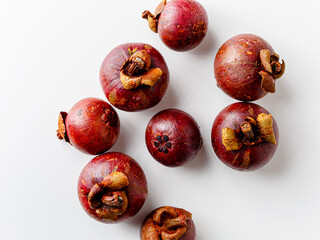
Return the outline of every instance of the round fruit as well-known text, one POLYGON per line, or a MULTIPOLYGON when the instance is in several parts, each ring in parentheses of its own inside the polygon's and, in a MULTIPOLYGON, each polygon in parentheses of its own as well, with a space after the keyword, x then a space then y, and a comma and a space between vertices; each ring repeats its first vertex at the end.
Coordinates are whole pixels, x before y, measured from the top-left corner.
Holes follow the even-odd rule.
POLYGON ((59 139, 63 139, 71 144, 82 152, 95 155, 102 153, 110 149, 115 143, 118 138, 120 130, 120 122, 117 114, 113 107, 103 100, 95 98, 86 98, 81 100, 74 105, 68 113, 64 112, 60 112, 58 126, 57 135, 59 139))
POLYGON ((262 98, 268 93, 275 93, 275 80, 281 77, 284 73, 285 69, 285 65, 284 61, 280 64, 279 59, 279 55, 275 53, 269 43, 260 37, 252 34, 241 34, 231 38, 220 47, 214 61, 214 67, 215 77, 217 81, 217 85, 228 95, 238 100, 245 101, 253 101, 262 98))
POLYGON ((230 105, 223 109, 217 116, 213 124, 212 129, 211 137, 213 149, 220 160, 228 166, 234 169, 242 171, 259 169, 271 160, 278 146, 279 138, 279 133, 277 124, 270 113, 259 105, 251 103, 239 102, 230 105))
POLYGON ((163 0, 156 9, 154 14, 152 14, 148 11, 143 11, 142 17, 148 20, 150 29, 159 35, 164 44, 171 49, 177 51, 187 51, 192 49, 199 45, 206 35, 208 26, 208 17, 206 11, 201 4, 194 0, 173 0, 167 3, 166 0, 163 0))
POLYGON ((106 223, 117 223, 128 219, 137 214, 144 204, 148 193, 146 177, 140 165, 131 157, 122 153, 110 152, 96 157, 89 162, 84 168, 79 176, 78 185, 78 194, 81 205, 88 215, 98 221, 106 223))
POLYGON ((192 160, 196 156, 202 145, 202 140, 198 124, 188 113, 177 109, 166 109, 156 114, 148 123, 145 134, 146 145, 150 153, 157 161, 166 166, 173 167, 180 166, 192 160))
POLYGON ((192 214, 186 210, 169 206, 163 206, 152 211, 145 219, 142 224, 140 231, 140 240, 156 240, 160 239, 173 240, 196 240, 196 231, 194 223, 192 219, 192 214))
POLYGON ((100 71, 100 81, 104 92, 109 102, 114 106, 125 111, 137 111, 146 109, 154 106, 160 102, 166 91, 169 81, 169 71, 162 55, 154 48, 148 44, 140 43, 126 43, 115 48, 107 55, 102 64, 100 71))

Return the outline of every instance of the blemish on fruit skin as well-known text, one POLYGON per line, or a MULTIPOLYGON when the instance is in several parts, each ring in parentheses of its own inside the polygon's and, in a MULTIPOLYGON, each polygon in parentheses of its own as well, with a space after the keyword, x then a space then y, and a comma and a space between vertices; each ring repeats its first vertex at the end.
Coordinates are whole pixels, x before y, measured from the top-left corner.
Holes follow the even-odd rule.
POLYGON ((109 97, 110 104, 111 103, 114 105, 116 102, 117 95, 117 91, 118 90, 114 89, 110 92, 109 97))
POLYGON ((250 106, 249 105, 249 110, 248 111, 251 115, 252 116, 254 112, 253 108, 250 106))
POLYGON ((153 48, 151 46, 146 44, 145 47, 145 49, 150 50, 153 48))
POLYGON ((233 165, 236 161, 239 156, 240 152, 238 152, 235 156, 231 164, 233 165))
POLYGON ((241 166, 241 168, 246 169, 248 169, 249 163, 250 165, 250 159, 251 161, 250 156, 250 150, 248 150, 250 149, 246 150, 243 156, 243 162, 241 166))
POLYGON ((116 172, 119 166, 117 165, 116 165, 112 172, 116 172))

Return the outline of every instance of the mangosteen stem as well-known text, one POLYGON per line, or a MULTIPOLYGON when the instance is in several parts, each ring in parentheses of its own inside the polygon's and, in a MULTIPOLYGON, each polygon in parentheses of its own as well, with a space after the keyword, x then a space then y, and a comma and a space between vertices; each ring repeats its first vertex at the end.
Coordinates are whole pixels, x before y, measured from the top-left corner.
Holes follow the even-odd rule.
POLYGON ((68 112, 63 112, 61 111, 59 115, 58 122, 58 130, 56 130, 58 139, 63 140, 63 139, 67 142, 71 144, 68 138, 68 137, 65 124, 66 119, 68 114, 66 113, 68 112))
POLYGON ((123 205, 124 203, 123 199, 124 199, 123 195, 126 193, 123 191, 115 191, 108 193, 104 194, 101 198, 101 202, 106 205, 108 206, 119 207, 123 205))
POLYGON ((166 231, 162 231, 161 234, 161 240, 177 240, 181 238, 186 232, 187 231, 186 227, 181 227, 179 228, 172 232, 173 231, 168 232, 166 231))
POLYGON ((102 182, 95 184, 91 189, 88 195, 88 201, 89 205, 92 209, 96 209, 96 213, 100 216, 107 219, 114 221, 118 215, 122 215, 126 210, 128 206, 128 200, 125 191, 122 189, 129 185, 129 182, 127 177, 124 173, 120 172, 113 172, 105 177, 102 182))
POLYGON ((131 89, 136 88, 141 85, 147 85, 151 87, 159 80, 162 75, 162 70, 159 68, 150 68, 151 64, 151 58, 149 52, 145 50, 140 50, 131 55, 123 64, 120 70, 120 80, 124 88, 128 90, 131 89))
POLYGON ((143 18, 148 20, 149 27, 153 32, 158 33, 158 20, 162 11, 164 8, 166 4, 166 0, 162 0, 162 1, 157 7, 154 14, 150 13, 150 11, 146 10, 142 13, 142 18, 143 18))
POLYGON ((243 133, 245 138, 248 140, 253 140, 255 136, 252 128, 251 124, 247 122, 243 122, 245 123, 242 123, 240 127, 242 132, 243 133))
POLYGON ((258 73, 262 76, 261 87, 262 89, 267 92, 274 93, 275 91, 275 80, 279 78, 284 74, 285 70, 285 63, 283 59, 281 64, 280 65, 279 59, 279 55, 275 53, 271 53, 269 49, 262 49, 264 50, 260 50, 260 59, 264 70, 262 70, 258 73))
POLYGON ((168 206, 164 206, 156 210, 152 217, 148 219, 142 229, 142 234, 146 237, 142 239, 159 240, 159 239, 166 240, 177 240, 181 238, 185 234, 187 230, 187 221, 192 219, 192 214, 182 209, 177 209, 168 206))
POLYGON ((186 226, 186 222, 187 220, 185 215, 182 215, 178 216, 178 217, 166 220, 163 225, 164 229, 170 230, 173 229, 184 226, 186 226))
POLYGON ((263 141, 273 143, 271 144, 276 144, 276 140, 273 128, 273 119, 271 114, 260 113, 256 120, 251 117, 246 117, 244 122, 240 125, 239 130, 235 130, 227 127, 222 129, 222 143, 225 147, 227 151, 240 150, 243 145, 249 146, 258 144, 263 141))

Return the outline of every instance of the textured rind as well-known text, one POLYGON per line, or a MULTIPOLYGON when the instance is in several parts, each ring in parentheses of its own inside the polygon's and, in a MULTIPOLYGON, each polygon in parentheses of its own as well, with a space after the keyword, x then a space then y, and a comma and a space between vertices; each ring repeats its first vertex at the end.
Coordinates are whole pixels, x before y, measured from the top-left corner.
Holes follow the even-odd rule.
POLYGON ((164 8, 160 15, 158 23, 158 33, 161 39, 167 47, 173 50, 178 51, 186 51, 190 50, 194 48, 200 44, 204 38, 207 32, 208 24, 208 17, 206 11, 201 4, 196 1, 192 0, 172 0, 167 3, 164 8))
POLYGON ((107 55, 102 64, 100 70, 100 82, 105 95, 110 103, 117 108, 126 111, 138 111, 153 107, 161 101, 167 89, 169 82, 169 71, 164 59, 160 53, 156 49, 149 45, 144 43, 126 43, 115 48, 107 55), (146 50, 150 54, 151 60, 151 64, 150 68, 160 68, 163 74, 153 87, 142 85, 134 89, 126 90, 123 86, 120 80, 120 69, 123 64, 130 56, 130 52, 140 51, 138 50, 146 50))
POLYGON ((259 73, 263 68, 260 59, 260 50, 265 49, 269 49, 272 55, 274 51, 270 44, 260 37, 252 34, 241 34, 235 36, 228 40, 221 46, 216 55, 214 63, 214 71, 218 87, 231 97, 238 100, 245 101, 253 101, 264 97, 267 93, 261 87, 261 81, 262 79, 259 73))
MULTIPOLYGON (((187 221, 187 227, 186 225, 187 230, 185 234, 178 240, 195 240, 196 238, 196 228, 193 220, 192 219, 187 221)), ((145 219, 143 221, 140 228, 140 239, 143 240, 150 240, 144 238, 142 233, 143 227, 146 222, 149 218, 152 218, 153 214, 160 208, 162 208, 163 207, 159 207, 159 208, 155 209, 147 215, 145 219)), ((170 206, 168 206, 174 208, 177 212, 181 212, 186 211, 183 209, 174 207, 170 206)))
POLYGON ((148 192, 147 179, 140 165, 132 158, 126 154, 115 152, 112 152, 104 154, 98 156, 93 159, 85 166, 80 174, 78 181, 78 194, 80 202, 83 208, 89 216, 98 221, 106 223, 118 223, 127 220, 137 214, 144 204, 147 197, 148 192), (93 185, 102 181, 104 177, 115 171, 124 173, 128 177, 129 185, 124 189, 128 198, 128 207, 125 213, 119 216, 117 220, 114 222, 99 218, 94 209, 91 209, 88 203, 88 195, 93 185))
POLYGON ((118 138, 120 131, 120 123, 118 115, 112 106, 106 102, 100 99, 90 97, 92 98, 86 98, 81 100, 74 105, 68 113, 65 122, 67 135, 72 145, 82 152, 95 155, 102 153, 110 149, 114 145, 118 138), (103 118, 105 111, 109 111, 111 117, 105 120, 103 118))
POLYGON ((180 166, 189 162, 196 156, 202 145, 202 140, 200 131, 197 123, 192 116, 185 112, 178 109, 166 109, 156 114, 149 122, 146 129, 145 136, 146 143, 148 150, 155 160, 166 166, 173 167, 180 166), (167 135, 172 145, 167 154, 158 151, 158 148, 153 145, 158 135, 167 135))
POLYGON ((270 114, 267 110, 256 104, 239 102, 230 105, 223 109, 216 117, 212 127, 211 138, 213 148, 217 156, 223 163, 232 168, 241 171, 249 171, 258 169, 262 167, 270 161, 277 149, 279 141, 279 132, 277 124, 273 117, 273 128, 276 139, 276 145, 269 142, 264 142, 251 146, 244 145, 240 150, 230 151, 226 151, 225 147, 222 143, 222 129, 227 127, 235 130, 239 128, 245 117, 253 117, 255 120, 260 113, 270 114), (248 156, 250 160, 248 164, 248 156))

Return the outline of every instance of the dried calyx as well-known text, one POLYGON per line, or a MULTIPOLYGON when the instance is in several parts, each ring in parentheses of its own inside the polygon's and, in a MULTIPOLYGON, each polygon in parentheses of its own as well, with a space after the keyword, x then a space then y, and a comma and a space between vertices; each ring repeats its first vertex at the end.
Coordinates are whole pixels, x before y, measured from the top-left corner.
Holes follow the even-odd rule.
POLYGON ((250 117, 246 117, 241 125, 239 129, 223 128, 222 131, 222 142, 226 149, 226 151, 239 150, 244 145, 251 146, 263 142, 269 142, 276 145, 276 140, 273 128, 273 119, 271 114, 260 113, 256 119, 250 117))
POLYGON ((279 78, 284 74, 285 70, 285 63, 282 59, 282 63, 279 62, 279 55, 275 53, 271 54, 270 50, 266 49, 264 49, 260 51, 260 57, 261 63, 264 69, 258 73, 262 76, 261 86, 264 91, 274 93, 275 91, 275 80, 279 78))
POLYGON ((65 141, 70 143, 69 139, 68 138, 66 130, 65 121, 67 116, 67 112, 60 112, 58 122, 58 130, 56 130, 57 134, 57 136, 60 140, 64 139, 65 141))
POLYGON ((145 50, 141 50, 134 53, 125 61, 120 70, 120 79, 123 86, 127 90, 131 89, 136 88, 141 85, 147 85, 152 87, 159 79, 162 74, 161 68, 150 68, 151 64, 151 58, 149 53, 145 50))
POLYGON ((166 0, 162 0, 162 1, 157 7, 154 14, 151 13, 147 10, 142 13, 142 18, 147 19, 149 24, 149 28, 154 32, 156 33, 158 32, 157 27, 158 29, 158 22, 160 15, 166 4, 166 0))
POLYGON ((88 195, 88 202, 90 207, 95 210, 98 216, 103 219, 113 221, 117 220, 118 216, 122 215, 126 210, 128 206, 128 200, 124 188, 129 185, 129 181, 127 177, 124 173, 118 172, 113 172, 105 177, 102 182, 95 184, 91 189, 88 195))
POLYGON ((160 208, 156 210, 152 216, 148 218, 142 229, 142 240, 177 240, 181 238, 185 234, 187 230, 187 222, 192 220, 192 214, 182 209, 178 209, 171 207, 166 206, 160 208))

